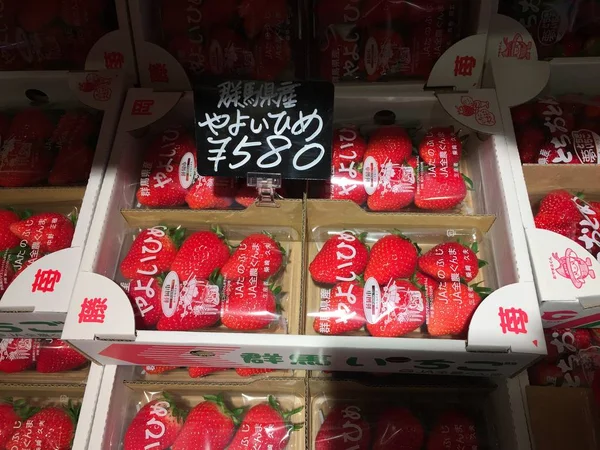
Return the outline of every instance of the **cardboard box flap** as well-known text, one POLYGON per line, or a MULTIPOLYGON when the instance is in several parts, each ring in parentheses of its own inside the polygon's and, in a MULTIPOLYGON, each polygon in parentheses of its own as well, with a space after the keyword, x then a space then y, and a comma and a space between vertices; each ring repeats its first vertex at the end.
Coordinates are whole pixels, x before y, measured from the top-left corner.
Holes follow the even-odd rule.
POLYGON ((114 95, 120 95, 123 89, 124 81, 120 71, 114 70, 105 70, 96 72, 70 72, 68 80, 69 86, 76 95, 79 101, 92 108, 104 111, 113 106, 113 102, 110 101, 114 95))
POLYGON ((501 114, 496 95, 495 89, 476 89, 461 93, 440 93, 436 94, 441 105, 452 118, 462 124, 474 130, 489 134, 503 134, 503 128, 501 114))
POLYGON ((489 25, 486 57, 488 61, 499 60, 507 60, 514 59, 522 61, 538 60, 537 48, 532 36, 520 22, 510 17, 500 14, 492 14, 490 18, 489 25))
POLYGON ((101 275, 89 272, 80 272, 72 296, 72 311, 67 316, 62 337, 66 340, 73 339, 108 339, 135 340, 135 327, 133 310, 128 297, 122 288, 112 280, 101 275))
POLYGON ((122 70, 129 74, 135 74, 135 62, 133 58, 133 53, 129 47, 131 40, 128 24, 123 24, 123 29, 118 29, 110 32, 101 37, 92 47, 88 53, 85 64, 85 70, 98 70, 105 69, 110 66, 118 67, 122 70), (116 58, 116 61, 107 61, 107 58, 116 58), (115 52, 115 49, 124 49, 120 52, 115 52))
POLYGON ((78 264, 82 255, 82 247, 72 247, 52 253, 43 256, 24 269, 19 276, 14 279, 5 292, 0 301, 0 311, 12 311, 59 312, 66 313, 68 310, 72 291, 77 274, 78 264))
POLYGON ((496 290, 480 303, 472 319, 469 328, 467 347, 468 351, 507 351, 546 354, 545 342, 537 337, 544 335, 539 313, 538 301, 534 284, 523 282, 504 286, 496 290))
POLYGON ((524 164, 522 167, 527 186, 527 190, 532 206, 536 207, 539 201, 547 194, 553 190, 558 189, 565 189, 573 193, 583 192, 587 201, 596 199, 600 199, 600 166, 595 164, 549 164, 545 165, 539 164, 524 164))
POLYGON ((184 92, 155 92, 151 89, 145 88, 130 89, 124 103, 121 118, 119 125, 119 130, 128 131, 138 130, 151 124, 163 117, 174 108, 184 95, 184 92))
POLYGON ((181 63, 164 48, 149 41, 144 40, 136 42, 136 52, 141 56, 140 61, 145 60, 149 64, 145 67, 139 66, 141 80, 149 80, 152 87, 163 90, 173 90, 174 86, 177 90, 188 90, 192 89, 189 79, 181 63), (146 75, 142 71, 149 71, 146 75), (160 75, 158 77, 157 70, 160 75))
POLYGON ((479 86, 484 65, 487 34, 476 34, 465 38, 457 42, 447 49, 437 61, 430 73, 426 86, 428 88, 446 88, 451 87, 457 90, 468 90, 479 86))
POLYGON ((73 187, 40 187, 18 188, 0 188, 0 205, 13 206, 21 206, 44 205, 46 208, 50 204, 80 205, 84 197, 86 190, 86 186, 77 186, 73 187))

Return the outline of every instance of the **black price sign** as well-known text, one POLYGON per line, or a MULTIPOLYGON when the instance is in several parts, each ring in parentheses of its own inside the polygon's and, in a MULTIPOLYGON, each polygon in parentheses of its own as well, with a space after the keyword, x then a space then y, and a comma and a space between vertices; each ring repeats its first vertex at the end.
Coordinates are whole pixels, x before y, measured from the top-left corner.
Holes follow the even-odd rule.
POLYGON ((250 81, 225 81, 212 85, 203 85, 195 88, 194 95, 196 122, 196 142, 198 155, 198 174, 208 176, 231 176, 242 177, 251 172, 279 174, 284 178, 299 179, 330 179, 331 153, 333 126, 333 110, 334 88, 331 83, 319 82, 272 82, 250 81))

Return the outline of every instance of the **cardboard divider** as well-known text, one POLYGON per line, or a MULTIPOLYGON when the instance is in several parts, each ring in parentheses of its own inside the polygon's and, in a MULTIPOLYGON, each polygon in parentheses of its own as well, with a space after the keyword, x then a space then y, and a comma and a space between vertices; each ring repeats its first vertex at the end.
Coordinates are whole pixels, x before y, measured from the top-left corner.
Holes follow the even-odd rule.
POLYGON ((37 406, 67 405, 65 399, 82 400, 85 389, 85 384, 68 384, 40 383, 36 384, 6 383, 0 382, 0 396, 10 396, 14 398, 22 397, 31 400, 37 406))
POLYGON ((74 186, 72 187, 42 187, 20 188, 0 188, 0 206, 16 206, 39 207, 48 208, 62 204, 75 205, 80 205, 84 197, 86 186, 74 186))
POLYGON ((39 383, 60 385, 65 384, 86 384, 90 370, 89 364, 84 367, 79 369, 55 373, 41 373, 34 370, 30 370, 14 373, 0 373, 0 383, 39 384, 39 383))
POLYGON ((600 198, 600 165, 582 165, 556 164, 552 165, 524 164, 522 167, 532 208, 535 208, 541 199, 552 190, 559 189, 565 189, 573 193, 582 192, 585 196, 585 200, 595 200, 600 198))
POLYGON ((141 373, 141 367, 136 370, 135 381, 145 381, 153 383, 189 382, 204 383, 219 383, 223 382, 230 383, 251 383, 258 380, 271 380, 274 378, 303 378, 307 372, 300 370, 279 370, 272 372, 245 377, 240 376, 232 369, 222 371, 214 372, 202 377, 192 378, 189 376, 187 368, 180 368, 160 374, 151 374, 141 373))

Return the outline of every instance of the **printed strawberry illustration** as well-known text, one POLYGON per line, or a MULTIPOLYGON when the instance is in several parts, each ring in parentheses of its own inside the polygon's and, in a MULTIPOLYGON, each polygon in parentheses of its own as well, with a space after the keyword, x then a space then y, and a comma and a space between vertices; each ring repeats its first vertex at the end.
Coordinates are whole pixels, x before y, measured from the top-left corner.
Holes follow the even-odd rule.
POLYGON ((271 27, 284 23, 288 17, 288 8, 286 0, 242 0, 239 6, 238 12, 243 21, 244 30, 249 38, 253 38, 266 27, 271 27))
POLYGON ((215 372, 221 371, 228 370, 227 368, 204 367, 203 367, 189 367, 188 369, 188 373, 191 378, 198 378, 203 377, 215 372))
POLYGON ((262 445, 263 449, 271 448, 275 450, 282 450, 286 449, 292 432, 301 429, 304 424, 292 423, 292 416, 301 412, 303 408, 302 406, 292 410, 288 411, 283 410, 277 400, 272 396, 268 396, 268 403, 259 404, 249 409, 229 446, 227 450, 243 450, 262 445))
POLYGON ((76 369, 82 366, 88 362, 87 358, 80 353, 69 346, 66 342, 59 339, 44 339, 39 341, 39 348, 36 365, 36 370, 41 373, 54 373, 68 371, 76 369))
POLYGON ((37 246, 41 252, 48 253, 52 253, 71 246, 74 230, 74 225, 70 218, 58 213, 48 212, 34 215, 28 218, 10 225, 10 230, 23 241, 33 248, 37 246))
POLYGON ((479 443, 477 436, 477 431, 474 420, 472 418, 457 410, 450 410, 441 414, 437 421, 430 432, 427 441, 427 450, 457 450, 461 448, 478 448, 479 443))
POLYGON ((398 234, 390 234, 380 239, 372 246, 369 259, 364 276, 365 280, 373 278, 382 286, 386 285, 392 280, 399 278, 410 278, 415 271, 417 264, 418 251, 414 244, 408 239, 398 234))
POLYGON ((10 226, 20 221, 20 217, 13 211, 8 209, 3 209, 5 210, 0 210, 0 251, 2 251, 19 246, 20 240, 16 235, 11 232, 10 226))
POLYGON ((469 282, 477 277, 480 268, 485 266, 488 262, 477 259, 478 245, 476 241, 468 247, 458 242, 446 242, 437 245, 427 252, 419 257, 418 264, 419 270, 441 282, 446 281, 465 282, 469 282))
POLYGON ((421 209, 434 210, 445 210, 453 208, 460 204, 465 198, 467 194, 467 187, 462 175, 458 170, 452 169, 445 170, 442 166, 434 168, 429 168, 426 172, 419 174, 419 178, 417 181, 417 190, 415 196, 415 205, 421 209))
POLYGON ((51 137, 55 128, 53 123, 41 109, 37 108, 29 108, 18 112, 13 118, 8 133, 11 138, 28 142, 43 141, 51 137))
POLYGON ((452 127, 435 127, 429 129, 419 146, 419 154, 423 162, 428 165, 439 166, 450 166, 459 162, 462 154, 462 143, 452 127))
POLYGON ((232 330, 246 331, 262 329, 267 327, 279 319, 280 315, 278 311, 277 296, 281 292, 281 288, 270 285, 254 276, 249 276, 225 281, 223 292, 223 301, 221 319, 223 325, 232 330))
POLYGON ((320 428, 315 439, 314 446, 315 450, 343 450, 348 448, 348 443, 351 442, 352 446, 355 450, 367 450, 370 448, 371 432, 370 425, 364 416, 364 412, 356 405, 336 405, 328 414, 320 428))
POLYGON ((28 417, 29 417, 38 409, 28 405, 26 401, 23 399, 14 400, 10 398, 5 398, 0 403, 0 448, 5 448, 15 431, 19 429, 28 417))
POLYGON ((377 186, 374 192, 368 196, 367 204, 369 208, 374 211, 397 211, 410 205, 414 200, 416 188, 416 180, 414 168, 407 164, 395 164, 388 160, 379 166, 379 172, 377 186))
POLYGON ((331 178, 325 189, 324 197, 336 200, 348 200, 352 201, 358 205, 362 205, 367 201, 368 197, 365 187, 362 174, 359 170, 354 168, 354 163, 349 163, 352 165, 345 170, 334 170, 331 178))
POLYGON ((385 28, 372 28, 364 45, 360 68, 366 72, 366 77, 367 81, 376 81, 383 77, 389 76, 401 72, 403 53, 405 50, 405 46, 401 36, 390 28, 385 28))
POLYGON ((185 201, 191 209, 228 209, 233 203, 235 195, 235 186, 234 179, 221 177, 200 176, 185 196, 185 201))
POLYGON ((30 141, 20 140, 12 137, 7 141, 5 141, 0 154, 0 186, 5 187, 19 187, 34 186, 42 182, 47 178, 53 163, 54 155, 41 140, 35 141, 30 141))
POLYGON ((269 369, 249 368, 235 368, 235 370, 236 374, 242 377, 249 377, 257 375, 261 375, 267 373, 274 372, 277 370, 273 369, 269 369))
POLYGON ((147 448, 151 445, 160 449, 166 449, 171 447, 182 428, 185 412, 177 407, 173 398, 169 393, 163 392, 159 398, 148 403, 139 410, 129 425, 125 433, 124 440, 124 450, 142 450, 147 448))
POLYGON ((189 412, 184 425, 171 448, 173 450, 186 450, 194 448, 203 448, 207 449, 224 450, 232 439, 234 435, 236 428, 240 423, 239 417, 243 411, 243 408, 232 410, 228 409, 226 405, 222 394, 216 396, 204 395, 205 401, 197 405, 189 412))
POLYGON ((193 233, 185 240, 174 259, 171 265, 171 270, 176 272, 182 282, 194 278, 198 280, 207 280, 214 271, 223 267, 230 257, 230 249, 225 241, 225 237, 222 231, 219 227, 213 227, 213 231, 200 231, 193 233))
POLYGON ((321 300, 320 308, 318 313, 314 314, 313 328, 317 333, 329 335, 338 335, 353 331, 359 330, 365 325, 366 321, 364 314, 363 301, 363 289, 358 282, 354 281, 339 282, 329 291, 329 298, 321 300))
POLYGON ((416 330, 425 323, 426 315, 426 307, 422 292, 408 280, 395 280, 388 283, 383 289, 381 303, 381 310, 374 315, 373 323, 367 323, 366 327, 370 334, 377 337, 399 337, 416 330))
POLYGON ((391 407, 381 413, 375 427, 375 441, 373 445, 373 450, 418 450, 422 449, 425 439, 425 434, 423 426, 419 420, 408 408, 400 407, 391 407))
POLYGON ((175 366, 161 366, 147 365, 149 366, 144 366, 144 370, 146 374, 153 375, 157 375, 169 372, 175 370, 179 367, 175 366))
POLYGON ((328 239, 310 264, 309 271, 314 281, 318 283, 331 284, 335 284, 340 281, 353 281, 364 272, 367 262, 369 251, 359 237, 350 232, 345 231, 328 239))
POLYGON ((430 314, 427 325, 429 334, 433 336, 443 336, 447 335, 461 337, 465 335, 468 330, 469 323, 476 309, 482 300, 482 295, 485 296, 491 293, 491 289, 474 286, 468 286, 462 283, 450 282, 441 282, 435 291, 433 300, 430 306, 430 314))
POLYGON ((120 265, 121 274, 128 279, 134 279, 141 276, 156 276, 168 270, 175 259, 178 252, 178 247, 181 243, 185 234, 185 229, 181 228, 174 229, 163 226, 156 226, 144 230, 137 235, 130 249, 120 265))
POLYGON ((365 159, 370 156, 374 158, 379 165, 383 164, 388 161, 390 161, 395 164, 402 164, 411 156, 412 150, 412 142, 408 134, 404 128, 395 125, 385 126, 379 128, 372 133, 369 139, 366 153, 364 155, 365 159))
POLYGON ((72 184, 83 183, 88 180, 92 168, 94 157, 94 150, 84 143, 78 143, 74 144, 66 144, 61 147, 56 158, 52 169, 48 177, 48 184, 56 186, 63 186, 72 184))
POLYGON ((122 285, 130 300, 134 313, 136 328, 141 330, 152 329, 163 315, 161 301, 161 286, 164 279, 162 276, 157 277, 143 276, 137 276, 127 283, 122 285))
POLYGON ((283 266, 286 256, 285 250, 278 241, 276 241, 270 233, 264 231, 261 233, 255 233, 248 236, 242 240, 226 263, 221 268, 221 275, 226 279, 236 279, 242 277, 256 276, 260 280, 266 280, 277 275, 283 266))
POLYGON ((255 44, 253 53, 254 57, 255 69, 254 75, 257 80, 274 80, 280 78, 281 74, 287 69, 292 60, 292 51, 287 39, 274 30, 269 30, 262 33, 255 44))

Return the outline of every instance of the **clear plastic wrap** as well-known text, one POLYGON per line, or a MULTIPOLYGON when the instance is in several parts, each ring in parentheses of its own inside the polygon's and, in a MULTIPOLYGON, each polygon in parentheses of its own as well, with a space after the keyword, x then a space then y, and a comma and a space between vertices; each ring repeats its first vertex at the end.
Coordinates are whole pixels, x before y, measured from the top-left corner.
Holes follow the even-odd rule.
POLYGON ((264 369, 256 368, 245 368, 243 367, 232 369, 221 367, 187 367, 165 366, 144 366, 140 374, 139 378, 144 380, 167 381, 189 381, 193 379, 201 379, 210 382, 237 382, 276 377, 295 376, 295 371, 287 370, 264 369))
POLYGON ((386 230, 369 228, 359 229, 338 229, 326 227, 312 229, 308 252, 307 322, 306 334, 347 335, 369 335, 381 337, 465 337, 471 318, 477 307, 492 290, 495 285, 493 271, 486 268, 484 244, 476 230, 454 230, 416 229, 386 230))

